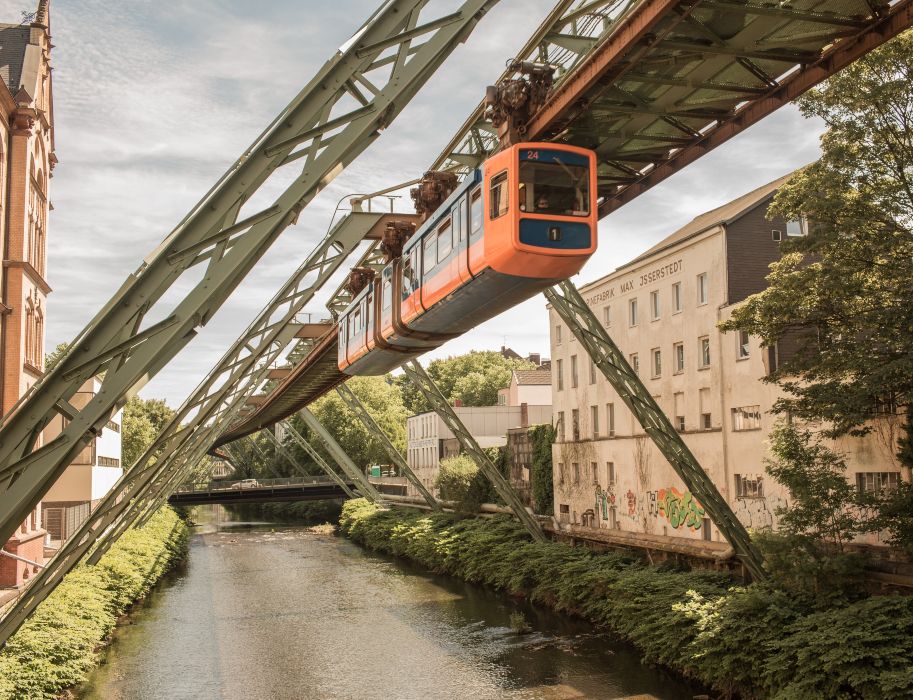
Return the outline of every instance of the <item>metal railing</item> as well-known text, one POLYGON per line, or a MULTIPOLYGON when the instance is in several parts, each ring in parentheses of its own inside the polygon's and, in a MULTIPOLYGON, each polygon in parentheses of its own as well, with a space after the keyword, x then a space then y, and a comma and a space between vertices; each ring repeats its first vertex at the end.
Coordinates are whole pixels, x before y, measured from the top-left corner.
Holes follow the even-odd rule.
POLYGON ((221 492, 254 489, 271 489, 287 487, 297 487, 331 485, 336 485, 331 477, 319 475, 305 477, 293 477, 277 479, 247 479, 225 480, 182 484, 173 490, 175 494, 182 493, 221 492))

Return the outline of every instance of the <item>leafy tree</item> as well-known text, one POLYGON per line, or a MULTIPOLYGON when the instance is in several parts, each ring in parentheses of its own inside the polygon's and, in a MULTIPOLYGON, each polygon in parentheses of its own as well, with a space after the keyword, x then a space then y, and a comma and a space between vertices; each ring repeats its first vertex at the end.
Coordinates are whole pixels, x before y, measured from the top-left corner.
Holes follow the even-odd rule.
MULTIPOLYGON (((498 390, 509 386, 512 370, 534 369, 535 365, 527 360, 506 358, 498 351, 472 351, 467 354, 434 360, 429 363, 426 370, 446 398, 452 402, 459 399, 464 406, 488 406, 497 404, 498 390)), ((396 380, 401 389, 405 406, 411 415, 431 410, 424 398, 405 375, 400 375, 396 380)))
POLYGON ((123 409, 122 428, 122 465, 131 466, 145 451, 173 416, 175 412, 168 407, 164 400, 158 399, 151 399, 145 400, 136 396, 128 400, 123 409))
POLYGON ((791 220, 807 216, 809 235, 784 241, 782 258, 771 266, 768 289, 748 299, 722 327, 727 330, 742 329, 761 337, 765 344, 796 341, 798 349, 771 378, 787 391, 774 408, 807 419, 827 421, 826 432, 832 435, 866 433, 876 399, 909 411, 913 400, 913 307, 910 281, 913 275, 913 32, 906 32, 848 67, 798 101, 802 114, 825 121, 821 160, 799 172, 779 190, 770 211, 791 220))
POLYGON ((770 447, 773 458, 767 462, 767 472, 785 486, 789 492, 789 505, 778 509, 781 531, 789 534, 824 539, 835 543, 842 552, 845 542, 867 528, 860 510, 866 506, 855 488, 845 479, 846 465, 842 457, 826 446, 807 429, 796 427, 794 423, 782 421, 775 426, 770 436, 770 447))
MULTIPOLYGON (((346 406, 335 392, 330 392, 310 406, 311 410, 360 469, 376 463, 389 463, 389 458, 381 443, 346 406)), ((401 453, 406 453, 406 424, 407 412, 403 404, 401 393, 388 377, 365 376, 352 378, 346 384, 361 401, 381 428, 401 453)), ((321 440, 312 436, 302 420, 297 415, 290 420, 292 424, 335 468, 335 463, 325 449, 321 440)), ((305 462, 311 461, 295 443, 290 440, 286 443, 295 456, 305 462)))
POLYGON ((537 513, 548 515, 553 513, 554 496, 553 477, 552 447, 556 436, 556 430, 551 424, 531 426, 529 436, 531 443, 531 465, 530 476, 534 505, 537 513))

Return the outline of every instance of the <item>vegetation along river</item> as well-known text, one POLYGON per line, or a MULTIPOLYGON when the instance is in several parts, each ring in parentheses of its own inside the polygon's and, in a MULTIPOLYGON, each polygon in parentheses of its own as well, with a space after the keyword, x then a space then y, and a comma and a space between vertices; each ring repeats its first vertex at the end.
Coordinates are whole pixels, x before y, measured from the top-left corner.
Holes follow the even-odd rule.
POLYGON ((575 698, 691 699, 699 691, 655 669, 642 665, 636 651, 587 625, 462 582, 432 575, 406 563, 377 556, 338 536, 313 532, 301 526, 221 522, 214 520, 196 530, 186 567, 161 586, 118 633, 104 663, 82 690, 82 697, 108 700, 254 698, 393 700, 460 699, 560 700, 575 698), (511 627, 511 614, 523 613, 532 631, 518 635, 511 627))

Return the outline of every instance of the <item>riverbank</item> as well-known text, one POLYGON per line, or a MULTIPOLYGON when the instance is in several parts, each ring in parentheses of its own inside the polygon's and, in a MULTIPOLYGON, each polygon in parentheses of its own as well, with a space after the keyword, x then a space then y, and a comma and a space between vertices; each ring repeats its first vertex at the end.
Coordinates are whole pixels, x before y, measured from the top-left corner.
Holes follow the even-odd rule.
POLYGON ((381 510, 361 498, 345 504, 339 526, 342 534, 371 549, 410 559, 433 571, 496 588, 562 612, 578 615, 607 628, 639 648, 648 662, 661 664, 727 694, 738 694, 746 698, 913 698, 913 599, 893 596, 878 596, 827 608, 816 607, 815 602, 763 585, 736 586, 725 575, 709 572, 682 572, 647 566, 633 557, 618 553, 601 554, 556 543, 535 543, 508 517, 485 519, 400 510, 381 510))
POLYGON ((316 501, 256 503, 250 504, 231 504, 223 507, 237 519, 260 520, 283 523, 296 522, 306 524, 312 524, 333 523, 337 522, 341 514, 342 500, 321 500, 316 501))
POLYGON ((26 698, 57 698, 67 689, 83 681, 98 662, 100 650, 122 616, 130 606, 142 599, 161 576, 186 556, 189 528, 173 510, 166 507, 157 512, 144 528, 128 530, 95 566, 82 565, 70 573, 8 642, 0 655, 0 700, 26 698))

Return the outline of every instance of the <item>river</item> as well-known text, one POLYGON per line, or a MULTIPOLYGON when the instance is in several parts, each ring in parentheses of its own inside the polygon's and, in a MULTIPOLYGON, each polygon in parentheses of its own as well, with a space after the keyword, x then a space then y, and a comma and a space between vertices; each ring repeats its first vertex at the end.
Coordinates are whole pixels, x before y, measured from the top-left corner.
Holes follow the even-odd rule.
POLYGON ((305 527, 221 522, 218 516, 194 534, 187 565, 164 581, 118 632, 105 660, 79 694, 91 700, 276 699, 337 700, 489 700, 543 700, 631 698, 691 699, 699 691, 640 662, 636 651, 585 624, 453 579, 431 575, 407 563, 369 553, 339 536, 311 532, 305 527), (519 635, 510 628, 510 615, 522 612, 533 631, 519 635))

